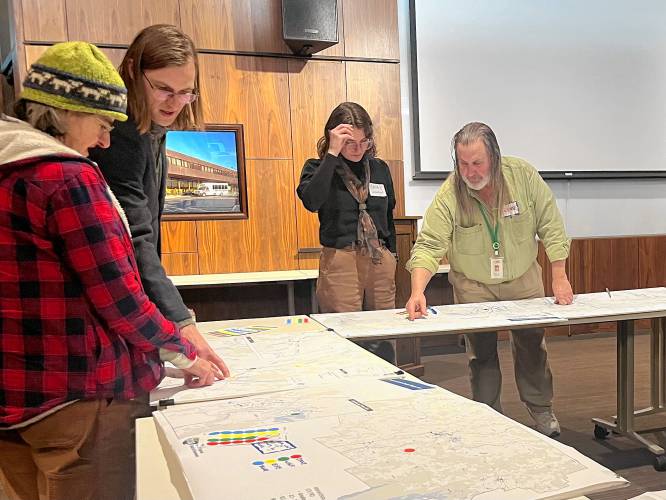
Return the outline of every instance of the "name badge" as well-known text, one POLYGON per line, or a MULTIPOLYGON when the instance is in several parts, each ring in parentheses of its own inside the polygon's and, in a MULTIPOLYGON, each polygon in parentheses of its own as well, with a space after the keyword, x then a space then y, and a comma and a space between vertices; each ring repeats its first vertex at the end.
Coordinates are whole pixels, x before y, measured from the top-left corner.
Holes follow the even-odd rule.
POLYGON ((490 275, 491 279, 500 279, 504 277, 503 272, 503 257, 490 257, 490 275))
POLYGON ((371 196, 382 197, 386 197, 387 195, 385 190, 385 186, 383 184, 369 183, 369 193, 371 196))
POLYGON ((518 215, 521 213, 520 212, 517 201, 513 201, 503 207, 502 212, 503 217, 509 217, 514 215, 518 215))

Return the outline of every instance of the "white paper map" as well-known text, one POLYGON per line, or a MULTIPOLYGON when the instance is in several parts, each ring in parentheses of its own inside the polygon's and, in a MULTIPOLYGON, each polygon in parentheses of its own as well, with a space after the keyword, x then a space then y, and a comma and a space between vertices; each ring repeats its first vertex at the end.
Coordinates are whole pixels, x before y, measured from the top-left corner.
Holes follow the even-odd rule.
POLYGON ((210 345, 225 361, 231 372, 231 377, 216 382, 208 387, 189 389, 183 385, 183 379, 165 378, 157 389, 151 393, 151 402, 156 405, 176 404, 214 399, 233 398, 329 383, 348 378, 367 377, 377 378, 391 375, 398 369, 389 363, 369 353, 360 347, 330 331, 281 331, 269 330, 251 334, 214 336, 204 334, 210 345))
POLYGON ((238 399, 175 406, 154 414, 159 429, 178 459, 194 500, 225 498, 262 499, 413 499, 526 500, 565 498, 625 485, 626 481, 577 452, 495 412, 486 406, 409 377, 389 380, 368 380, 361 383, 343 383, 238 399))
POLYGON ((567 320, 604 318, 610 316, 666 311, 666 288, 655 288, 584 294, 575 296, 573 304, 565 306, 554 304, 553 298, 531 299, 526 300, 435 306, 436 314, 430 312, 427 318, 411 321, 399 309, 350 313, 318 314, 312 316, 315 320, 347 338, 391 337, 427 333, 461 332, 488 329, 507 329, 516 328, 528 324, 533 325, 554 326, 558 324, 566 324, 567 320))

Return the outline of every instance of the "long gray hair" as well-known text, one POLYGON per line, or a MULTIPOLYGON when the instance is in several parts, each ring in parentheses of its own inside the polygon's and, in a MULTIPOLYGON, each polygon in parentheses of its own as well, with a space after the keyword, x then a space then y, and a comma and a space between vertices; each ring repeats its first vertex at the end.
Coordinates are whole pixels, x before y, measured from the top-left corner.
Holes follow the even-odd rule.
POLYGON ((483 143, 491 163, 489 185, 497 196, 498 208, 508 203, 509 194, 505 184, 501 169, 501 156, 499 144, 493 131, 488 125, 478 122, 471 122, 462 127, 453 137, 451 144, 452 155, 455 167, 454 183, 459 212, 462 217, 458 218, 459 223, 466 225, 471 223, 474 206, 473 200, 469 194, 469 190, 460 173, 457 158, 457 145, 469 145, 480 139, 483 143))

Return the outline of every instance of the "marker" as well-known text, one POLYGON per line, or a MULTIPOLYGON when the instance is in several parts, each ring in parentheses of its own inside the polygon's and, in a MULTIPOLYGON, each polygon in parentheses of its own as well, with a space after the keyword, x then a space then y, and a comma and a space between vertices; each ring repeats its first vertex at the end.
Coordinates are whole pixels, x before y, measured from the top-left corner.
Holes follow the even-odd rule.
POLYGON ((610 299, 611 297, 612 299, 611 295, 611 293, 609 289, 609 288, 606 287, 605 290, 607 293, 610 299))
POLYGON ((438 313, 438 311, 432 307, 431 306, 427 306, 426 310, 430 312, 434 315, 437 315, 438 313))

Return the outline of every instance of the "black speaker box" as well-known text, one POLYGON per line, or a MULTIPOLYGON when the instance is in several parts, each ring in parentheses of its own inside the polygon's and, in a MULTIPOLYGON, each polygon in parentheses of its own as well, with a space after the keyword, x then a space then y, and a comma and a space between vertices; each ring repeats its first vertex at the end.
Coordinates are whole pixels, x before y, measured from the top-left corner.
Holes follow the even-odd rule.
POLYGON ((313 54, 338 43, 337 20, 337 0, 282 0, 283 34, 284 40, 295 54, 305 56, 313 54))

